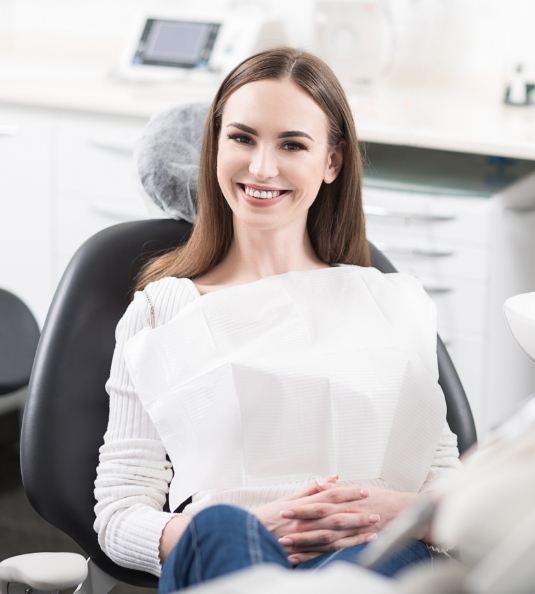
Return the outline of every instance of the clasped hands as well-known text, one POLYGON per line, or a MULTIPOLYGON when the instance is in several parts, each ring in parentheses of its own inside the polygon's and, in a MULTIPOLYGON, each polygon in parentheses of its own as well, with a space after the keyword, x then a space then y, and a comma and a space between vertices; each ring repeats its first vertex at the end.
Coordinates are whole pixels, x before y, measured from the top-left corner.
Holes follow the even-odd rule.
POLYGON ((376 538, 378 531, 394 517, 414 501, 416 494, 389 490, 375 487, 364 489, 357 486, 343 486, 337 484, 338 476, 331 476, 321 481, 317 481, 301 491, 286 497, 280 498, 251 510, 263 524, 279 541, 287 553, 289 562, 295 565, 316 557, 323 553, 366 543, 376 538))

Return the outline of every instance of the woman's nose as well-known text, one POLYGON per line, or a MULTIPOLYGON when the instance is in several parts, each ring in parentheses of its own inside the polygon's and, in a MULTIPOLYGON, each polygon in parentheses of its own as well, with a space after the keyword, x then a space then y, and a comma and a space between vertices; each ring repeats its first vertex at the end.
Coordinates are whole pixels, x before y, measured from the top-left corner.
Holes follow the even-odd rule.
POLYGON ((251 159, 249 167, 249 172, 258 179, 267 179, 275 177, 278 175, 278 168, 276 156, 272 148, 270 147, 258 147, 251 156, 251 159))

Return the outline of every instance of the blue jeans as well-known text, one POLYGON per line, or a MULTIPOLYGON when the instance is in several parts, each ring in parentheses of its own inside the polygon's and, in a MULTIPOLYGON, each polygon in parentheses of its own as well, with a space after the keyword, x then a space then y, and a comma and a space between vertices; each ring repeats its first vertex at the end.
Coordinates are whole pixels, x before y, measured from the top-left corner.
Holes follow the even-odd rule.
MULTIPOLYGON (((256 517, 243 509, 228 505, 216 505, 203 510, 193 517, 185 532, 164 563, 159 583, 159 594, 165 594, 178 590, 261 563, 272 563, 291 569, 295 569, 288 560, 285 551, 274 536, 260 523, 256 517)), ((373 569, 382 575, 392 577, 403 568, 415 563, 430 560, 431 556, 425 542, 413 541, 407 546, 378 566, 373 569)), ((366 545, 359 545, 330 553, 326 553, 296 566, 295 570, 318 569, 334 561, 358 561, 358 555, 366 545)))

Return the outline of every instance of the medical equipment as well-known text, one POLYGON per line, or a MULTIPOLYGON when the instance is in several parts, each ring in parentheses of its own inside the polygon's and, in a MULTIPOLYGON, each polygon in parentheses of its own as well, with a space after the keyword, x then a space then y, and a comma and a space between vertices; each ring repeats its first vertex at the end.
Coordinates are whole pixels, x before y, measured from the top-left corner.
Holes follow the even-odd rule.
POLYGON ((356 85, 370 83, 384 72, 390 64, 393 54, 393 29, 387 5, 381 0, 360 0, 348 2, 344 0, 324 0, 315 3, 314 22, 314 51, 330 65, 343 83, 349 88, 356 85))
POLYGON ((516 340, 531 360, 535 362, 535 292, 516 295, 508 298, 504 304, 504 312, 513 335, 516 340))
POLYGON ((179 12, 157 13, 144 13, 137 19, 129 37, 122 57, 115 74, 127 80, 154 81, 194 78, 196 82, 203 79, 214 80, 225 74, 242 60, 255 52, 285 43, 284 27, 278 19, 245 12, 234 11, 229 14, 221 14, 213 13, 209 16, 198 16, 179 12))

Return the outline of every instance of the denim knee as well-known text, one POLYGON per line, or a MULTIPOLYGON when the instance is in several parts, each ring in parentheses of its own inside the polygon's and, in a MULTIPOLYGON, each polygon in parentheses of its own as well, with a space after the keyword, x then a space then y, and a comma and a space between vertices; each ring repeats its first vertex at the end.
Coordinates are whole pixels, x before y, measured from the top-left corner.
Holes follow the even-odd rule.
POLYGON ((225 504, 218 504, 205 508, 193 516, 197 538, 201 540, 204 536, 208 535, 212 538, 220 536, 227 538, 230 532, 239 526, 243 526, 246 521, 249 514, 245 509, 236 506, 225 504))

